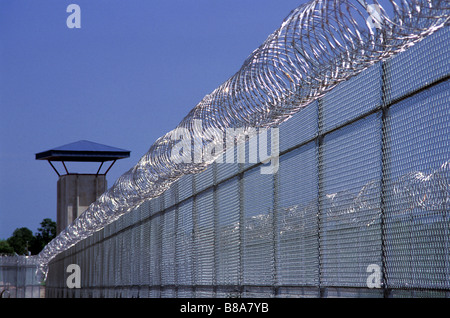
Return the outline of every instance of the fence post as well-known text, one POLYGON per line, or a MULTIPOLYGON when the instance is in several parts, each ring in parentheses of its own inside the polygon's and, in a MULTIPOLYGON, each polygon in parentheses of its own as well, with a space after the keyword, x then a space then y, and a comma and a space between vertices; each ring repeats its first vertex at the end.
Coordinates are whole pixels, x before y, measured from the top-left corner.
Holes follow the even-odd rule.
POLYGON ((322 264, 321 241, 321 234, 322 212, 322 197, 323 185, 322 187, 323 177, 322 147, 323 141, 323 102, 320 97, 317 101, 317 105, 318 109, 317 113, 318 119, 318 129, 316 142, 317 156, 318 187, 317 208, 317 230, 318 252, 318 294, 320 298, 324 297, 324 290, 322 284, 322 264))
POLYGON ((381 82, 381 112, 382 117, 381 132, 381 174, 380 208, 381 252, 382 269, 381 267, 382 278, 383 298, 389 297, 390 291, 388 287, 386 260, 386 249, 385 222, 386 186, 386 179, 388 176, 388 139, 389 137, 387 124, 388 108, 388 92, 386 79, 387 71, 385 62, 380 62, 381 64, 380 70, 381 82))

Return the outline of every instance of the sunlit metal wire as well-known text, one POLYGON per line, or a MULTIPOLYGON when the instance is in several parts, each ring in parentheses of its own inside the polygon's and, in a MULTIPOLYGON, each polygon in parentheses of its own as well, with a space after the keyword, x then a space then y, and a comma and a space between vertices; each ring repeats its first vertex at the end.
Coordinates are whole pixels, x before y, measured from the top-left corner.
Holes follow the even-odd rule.
MULTIPOLYGON (((221 132, 228 128, 241 128, 244 136, 247 128, 269 128, 279 125, 306 106, 332 89, 338 84, 358 74, 372 65, 402 51, 439 29, 448 25, 450 18, 450 2, 446 0, 393 0, 368 2, 364 0, 327 1, 315 0, 302 5, 291 12, 278 29, 268 37, 266 41, 247 58, 239 71, 202 100, 180 123, 176 129, 159 138, 134 167, 120 177, 111 188, 107 191, 78 218, 45 247, 38 257, 45 273, 48 262, 60 253, 137 207, 145 201, 158 196, 170 187, 172 183, 184 175, 201 172, 222 153, 217 153, 208 160, 200 162, 183 162, 181 155, 172 151, 177 141, 173 136, 181 130, 189 133, 193 139, 201 140, 203 147, 193 151, 200 151, 207 146, 223 144, 221 132), (208 128, 213 133, 204 138, 208 128), (201 122, 201 127, 195 122, 201 122)), ((221 148, 226 152, 226 146, 221 148)))

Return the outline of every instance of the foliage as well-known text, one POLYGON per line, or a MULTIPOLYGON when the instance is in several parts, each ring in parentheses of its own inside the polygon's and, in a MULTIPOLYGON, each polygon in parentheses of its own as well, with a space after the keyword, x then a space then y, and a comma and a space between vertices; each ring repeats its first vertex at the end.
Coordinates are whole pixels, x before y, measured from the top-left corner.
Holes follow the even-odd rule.
POLYGON ((7 241, 8 240, 0 240, 0 255, 12 255, 14 253, 14 249, 11 247, 7 241))
POLYGON ((46 217, 40 224, 41 226, 36 234, 32 245, 30 250, 32 254, 38 254, 45 246, 47 244, 54 238, 56 237, 56 223, 50 219, 46 217))
POLYGON ((34 238, 32 231, 25 227, 21 227, 23 228, 17 228, 13 233, 11 237, 7 239, 8 244, 14 249, 14 252, 20 255, 26 255, 30 245, 32 242, 34 238))
POLYGON ((12 236, 5 241, 0 241, 0 253, 9 254, 15 253, 19 255, 35 255, 39 253, 52 239, 56 237, 56 222, 55 222, 48 218, 46 218, 40 223, 41 227, 38 228, 38 232, 34 235, 33 235, 32 231, 25 227, 18 228, 13 232, 12 236))

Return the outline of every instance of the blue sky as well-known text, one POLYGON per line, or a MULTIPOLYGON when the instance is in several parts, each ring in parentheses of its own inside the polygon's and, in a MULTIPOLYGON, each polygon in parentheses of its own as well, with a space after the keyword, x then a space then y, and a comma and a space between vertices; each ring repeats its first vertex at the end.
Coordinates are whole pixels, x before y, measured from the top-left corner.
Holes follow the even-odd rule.
MULTIPOLYGON (((35 233, 43 218, 56 219, 56 188, 57 176, 47 163, 35 160, 35 153, 83 139, 130 150, 132 157, 117 162, 108 174, 108 185, 112 186, 115 180, 135 164, 157 138, 175 127, 189 111, 205 96, 239 70, 245 59, 279 26, 290 11, 306 1, 302 0, 116 0, 63 1, 59 0, 0 0, 0 239, 7 239, 17 227, 27 227, 35 233), (73 2, 81 7, 81 29, 68 29, 66 7, 73 2)), ((97 167, 87 164, 82 166, 68 163, 68 168, 75 172, 95 172, 97 167)))

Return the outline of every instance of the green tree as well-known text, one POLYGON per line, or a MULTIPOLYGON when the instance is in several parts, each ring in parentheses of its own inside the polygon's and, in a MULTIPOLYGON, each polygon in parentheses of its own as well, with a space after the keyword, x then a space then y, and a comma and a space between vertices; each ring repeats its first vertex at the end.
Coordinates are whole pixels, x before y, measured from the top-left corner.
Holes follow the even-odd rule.
POLYGON ((22 255, 26 255, 34 241, 34 237, 32 231, 25 227, 23 227, 15 230, 10 238, 7 239, 7 243, 12 247, 17 254, 22 255))
POLYGON ((52 239, 56 237, 56 222, 55 222, 48 218, 46 218, 40 223, 41 227, 38 230, 30 247, 31 254, 35 255, 39 253, 52 239))
POLYGON ((49 218, 45 218, 40 224, 41 225, 35 235, 33 235, 32 231, 25 227, 16 229, 11 237, 6 240, 0 247, 0 253, 16 253, 20 255, 26 255, 29 253, 35 255, 39 253, 52 239, 56 237, 56 223, 49 218), (4 248, 5 252, 2 252, 4 248))
POLYGON ((4 254, 9 255, 14 253, 14 249, 11 247, 7 241, 8 240, 0 240, 0 255, 4 254))

